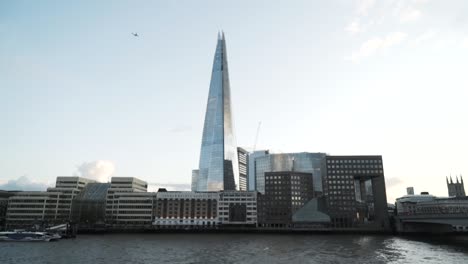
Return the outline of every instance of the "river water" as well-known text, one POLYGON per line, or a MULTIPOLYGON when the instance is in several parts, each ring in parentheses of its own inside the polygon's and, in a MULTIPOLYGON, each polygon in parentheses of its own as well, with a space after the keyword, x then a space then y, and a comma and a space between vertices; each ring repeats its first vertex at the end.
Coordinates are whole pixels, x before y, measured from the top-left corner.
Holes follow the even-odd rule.
POLYGON ((455 238, 405 237, 366 235, 262 234, 106 234, 102 235, 80 235, 75 239, 63 240, 56 242, 0 242, 0 264, 62 263, 67 264, 113 263, 117 264, 162 263, 274 263, 468 263, 468 236, 455 238))

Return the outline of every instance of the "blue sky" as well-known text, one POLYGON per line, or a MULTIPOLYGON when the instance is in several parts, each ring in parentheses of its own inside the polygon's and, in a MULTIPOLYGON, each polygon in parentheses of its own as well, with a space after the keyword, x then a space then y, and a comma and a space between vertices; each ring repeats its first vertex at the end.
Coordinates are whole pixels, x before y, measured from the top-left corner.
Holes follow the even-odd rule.
POLYGON ((389 201, 403 194, 406 186, 414 186, 417 192, 428 191, 437 195, 446 195, 445 176, 463 174, 468 175, 468 111, 466 105, 468 98, 468 3, 464 1, 409 0, 326 1, 0 1, 0 184, 26 181, 24 175, 35 184, 52 184, 57 175, 134 176, 156 184, 189 184, 192 169, 198 166, 203 120, 218 29, 226 33, 235 127, 238 144, 247 148, 253 147, 258 121, 262 122, 257 148, 270 149, 277 152, 325 152, 336 155, 357 154, 383 154, 389 201), (138 32, 138 39, 130 32, 138 32))

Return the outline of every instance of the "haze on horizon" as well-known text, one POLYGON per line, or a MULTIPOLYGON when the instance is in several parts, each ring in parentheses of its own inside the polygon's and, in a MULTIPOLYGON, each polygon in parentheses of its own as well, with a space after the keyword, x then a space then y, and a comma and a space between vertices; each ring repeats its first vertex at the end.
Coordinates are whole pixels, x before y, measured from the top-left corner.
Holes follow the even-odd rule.
POLYGON ((142 2, 120 1, 84 1, 68 2, 46 1, 2 1, 0 5, 0 189, 26 186, 37 189, 53 183, 60 175, 81 175, 105 180, 112 176, 134 176, 159 186, 171 185, 175 189, 188 189, 192 170, 198 166, 202 129, 217 34, 222 29, 226 34, 235 130, 238 145, 247 149, 253 148, 258 122, 262 122, 256 149, 269 149, 275 152, 324 152, 335 155, 383 155, 388 202, 404 194, 407 186, 414 186, 416 192, 426 191, 439 196, 447 196, 445 176, 468 175, 468 121, 468 78, 468 2, 460 0, 304 1, 275 1, 160 1, 142 2))

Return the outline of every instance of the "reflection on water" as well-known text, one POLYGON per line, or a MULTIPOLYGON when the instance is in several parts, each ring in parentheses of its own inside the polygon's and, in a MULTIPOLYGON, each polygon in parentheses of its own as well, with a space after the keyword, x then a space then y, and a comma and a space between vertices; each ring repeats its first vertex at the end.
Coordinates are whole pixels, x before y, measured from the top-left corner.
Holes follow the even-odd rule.
POLYGON ((73 240, 65 240, 53 243, 0 243, 0 263, 142 263, 302 263, 468 263, 468 237, 445 238, 441 237, 403 237, 360 235, 322 235, 250 234, 110 234, 106 235, 82 235, 73 240))

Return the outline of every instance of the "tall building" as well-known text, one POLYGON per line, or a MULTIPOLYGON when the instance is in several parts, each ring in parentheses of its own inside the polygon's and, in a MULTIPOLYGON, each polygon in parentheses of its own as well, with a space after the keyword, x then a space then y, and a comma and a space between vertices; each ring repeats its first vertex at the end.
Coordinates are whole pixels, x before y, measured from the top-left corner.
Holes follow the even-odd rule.
POLYGON ((217 46, 214 59, 204 125, 199 165, 199 169, 193 171, 192 178, 195 186, 192 189, 196 191, 208 191, 235 190, 239 188, 239 173, 237 147, 234 133, 233 120, 231 108, 231 100, 226 47, 224 32, 218 36, 217 46))
POLYGON ((327 156, 326 160, 327 168, 324 184, 324 193, 328 201, 328 208, 332 223, 332 227, 339 228, 349 228, 364 224, 368 224, 368 228, 383 229, 389 229, 389 224, 385 184, 383 165, 381 156, 327 156))
POLYGON ((256 183, 256 172, 255 174, 256 168, 256 158, 268 155, 269 154, 269 150, 261 150, 257 151, 254 151, 248 154, 248 171, 247 180, 248 190, 251 191, 255 191, 257 190, 256 183))
POLYGON ((265 191, 265 173, 269 172, 292 171, 308 173, 312 173, 315 196, 319 196, 323 193, 322 182, 322 175, 325 171, 325 161, 326 153, 310 153, 304 152, 302 153, 293 153, 271 154, 261 156, 255 158, 255 172, 256 190, 264 195, 265 191))
POLYGON ((313 198, 313 178, 311 173, 305 173, 290 171, 285 171, 281 172, 265 172, 265 190, 264 195, 259 196, 259 207, 261 208, 259 214, 259 221, 262 227, 291 227, 293 214, 301 208, 313 198))
POLYGON ((460 183, 458 177, 456 177, 456 182, 453 182, 452 177, 450 177, 450 182, 448 178, 446 178, 447 183, 448 193, 449 197, 464 197, 466 196, 464 186, 463 178, 460 175, 460 183))
POLYGON ((238 152, 239 170, 239 190, 242 191, 247 191, 247 183, 248 163, 248 152, 244 149, 239 147, 237 148, 238 152))

